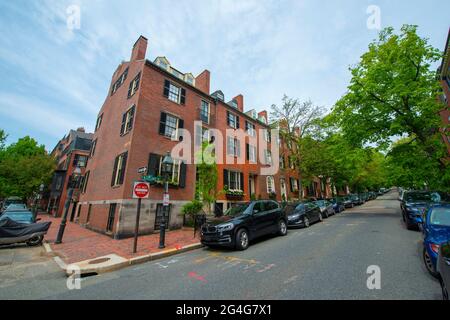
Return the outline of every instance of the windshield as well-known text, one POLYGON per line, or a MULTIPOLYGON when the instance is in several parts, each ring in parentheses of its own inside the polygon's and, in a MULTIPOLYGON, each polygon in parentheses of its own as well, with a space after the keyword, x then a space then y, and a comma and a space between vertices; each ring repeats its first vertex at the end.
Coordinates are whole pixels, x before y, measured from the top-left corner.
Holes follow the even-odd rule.
POLYGON ((237 216, 243 214, 251 214, 250 207, 250 203, 244 203, 246 204, 242 204, 231 207, 224 212, 224 216, 237 216))
POLYGON ((326 206, 326 204, 324 200, 320 200, 316 201, 316 203, 317 205, 322 207, 326 206))
POLYGON ((450 228, 450 208, 448 207, 445 208, 441 207, 439 208, 434 208, 432 211, 430 218, 430 223, 434 225, 449 226, 450 228))
POLYGON ((31 218, 32 217, 31 214, 27 214, 16 213, 12 214, 6 214, 2 216, 3 219, 8 218, 9 218, 16 221, 29 221, 31 218))
POLYGON ((407 196, 407 202, 414 202, 423 201, 427 202, 432 200, 432 197, 430 193, 425 192, 421 192, 419 193, 408 193, 407 196))
POLYGON ((284 212, 288 215, 291 215, 294 211, 296 207, 296 205, 294 204, 289 204, 284 208, 284 212))

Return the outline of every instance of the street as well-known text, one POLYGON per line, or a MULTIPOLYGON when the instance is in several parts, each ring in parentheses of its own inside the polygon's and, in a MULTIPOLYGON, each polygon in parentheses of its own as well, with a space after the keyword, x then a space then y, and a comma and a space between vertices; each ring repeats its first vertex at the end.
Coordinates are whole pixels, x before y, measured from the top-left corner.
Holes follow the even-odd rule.
MULTIPOLYGON (((307 229, 291 229, 286 237, 269 237, 256 241, 245 251, 201 249, 160 260, 130 267, 114 272, 83 278, 80 290, 67 290, 66 278, 62 272, 58 272, 52 260, 46 262, 47 272, 40 266, 28 277, 12 280, 5 269, 1 269, 0 299, 193 299, 197 300, 212 299, 422 299, 442 299, 439 283, 427 273, 421 258, 421 233, 406 230, 402 222, 396 191, 389 193, 354 209, 349 209, 307 229), (368 290, 366 283, 368 278, 367 268, 372 265, 379 266, 381 271, 381 289, 368 290)), ((0 249, 0 257, 4 257, 10 249, 0 249)), ((40 248, 25 248, 20 250, 43 250, 40 248)))

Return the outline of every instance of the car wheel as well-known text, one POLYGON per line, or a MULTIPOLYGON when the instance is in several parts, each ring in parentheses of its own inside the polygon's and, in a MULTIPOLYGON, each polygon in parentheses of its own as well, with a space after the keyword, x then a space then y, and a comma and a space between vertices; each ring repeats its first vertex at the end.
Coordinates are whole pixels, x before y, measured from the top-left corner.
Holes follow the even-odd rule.
POLYGON ((323 218, 328 218, 329 216, 327 212, 325 211, 323 216, 325 217, 323 218))
POLYGON ((449 300, 448 290, 447 289, 445 283, 441 277, 439 277, 440 285, 441 285, 442 293, 443 300, 449 300))
POLYGON ((245 250, 248 248, 249 244, 249 236, 247 230, 243 229, 240 229, 236 234, 236 249, 241 250, 245 250))
POLYGON ((305 216, 304 219, 304 225, 307 229, 310 225, 310 223, 308 217, 305 216))
POLYGON ((406 227, 408 230, 415 230, 415 226, 411 223, 408 217, 405 217, 405 221, 406 227))
POLYGON ((278 224, 278 234, 281 236, 285 236, 287 233, 287 226, 285 221, 284 220, 280 220, 278 224))
POLYGON ((27 241, 26 244, 29 246, 36 246, 41 244, 43 240, 44 236, 42 235, 40 236, 36 236, 27 241))
POLYGON ((323 217, 321 213, 319 213, 319 221, 322 222, 323 222, 323 217))
POLYGON ((426 249, 424 247, 423 252, 423 259, 428 272, 434 277, 437 278, 439 278, 439 273, 436 272, 435 267, 432 262, 431 258, 428 253, 426 249))

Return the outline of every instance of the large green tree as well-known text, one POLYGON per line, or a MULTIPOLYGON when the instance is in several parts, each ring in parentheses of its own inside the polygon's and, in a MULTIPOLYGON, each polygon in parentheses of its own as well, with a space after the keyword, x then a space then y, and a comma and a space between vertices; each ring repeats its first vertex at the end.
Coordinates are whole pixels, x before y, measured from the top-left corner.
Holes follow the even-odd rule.
POLYGON ((37 141, 27 136, 20 139, 16 142, 0 150, 0 198, 11 196, 18 196, 25 199, 33 196, 39 189, 40 184, 45 184, 49 183, 55 166, 55 161, 46 151, 43 145, 38 145, 37 141))
MULTIPOLYGON (((426 38, 422 38, 418 35, 416 26, 406 25, 401 28, 399 35, 395 33, 393 28, 387 28, 380 32, 378 40, 371 43, 367 52, 363 54, 360 61, 357 65, 350 68, 352 77, 346 94, 338 101, 333 109, 329 119, 340 127, 345 136, 351 143, 361 145, 368 143, 373 143, 387 150, 391 145, 394 137, 407 137, 415 148, 416 153, 411 153, 410 157, 418 157, 414 162, 420 164, 420 159, 435 163, 431 166, 435 171, 430 173, 430 177, 447 175, 449 168, 445 159, 447 154, 438 129, 444 127, 438 113, 445 106, 436 98, 439 91, 439 83, 436 78, 436 72, 431 66, 442 57, 441 52, 431 46, 426 38)), ((391 158, 404 152, 395 153, 392 149, 391 158)), ((434 181, 434 185, 440 184, 434 181)))

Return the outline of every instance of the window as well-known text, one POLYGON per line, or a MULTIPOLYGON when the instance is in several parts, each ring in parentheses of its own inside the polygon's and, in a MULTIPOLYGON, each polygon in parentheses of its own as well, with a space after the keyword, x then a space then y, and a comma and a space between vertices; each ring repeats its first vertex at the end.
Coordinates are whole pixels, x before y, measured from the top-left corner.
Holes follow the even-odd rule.
POLYGON ((291 191, 292 192, 297 192, 298 190, 298 180, 294 178, 291 177, 290 179, 291 191))
POLYGON ((140 77, 141 74, 139 73, 131 82, 129 87, 128 94, 128 98, 132 97, 137 91, 139 89, 140 77))
POLYGON ((239 127, 239 117, 232 113, 227 111, 227 125, 233 128, 238 129, 239 127))
POLYGON ((97 140, 96 138, 92 143, 90 153, 90 157, 93 157, 94 156, 97 143, 98 138, 97 140))
POLYGON ((292 157, 289 157, 289 166, 291 169, 295 169, 295 165, 294 161, 292 157))
POLYGON ((95 127, 95 132, 100 128, 102 120, 103 114, 103 112, 97 119, 95 127))
POLYGON ((127 152, 125 152, 116 157, 114 164, 113 174, 112 177, 111 186, 117 186, 123 184, 127 158, 127 152))
POLYGON ((203 122, 205 123, 209 123, 209 103, 203 100, 202 99, 201 104, 200 117, 203 122))
POLYGON ((280 168, 283 169, 285 168, 285 160, 284 156, 280 156, 279 163, 280 168))
POLYGON ((243 173, 235 171, 224 170, 224 185, 228 186, 228 190, 235 190, 242 191, 243 189, 243 173))
POLYGON ((267 176, 266 179, 267 189, 267 193, 275 193, 275 185, 273 176, 267 176))
POLYGON ((121 136, 126 134, 131 131, 133 124, 134 117, 135 111, 135 106, 133 105, 128 111, 123 114, 121 128, 120 134, 121 136))
POLYGON ((165 80, 164 87, 163 95, 170 100, 176 103, 183 104, 184 106, 185 102, 186 90, 175 85, 171 82, 169 80, 165 80))
POLYGON ((256 146, 250 145, 251 144, 246 144, 247 148, 247 160, 252 163, 256 163, 256 160, 257 150, 256 146))
POLYGON ((85 167, 87 163, 87 156, 83 155, 75 155, 73 163, 74 166, 79 167, 85 167))
POLYGON ((238 104, 237 104, 236 100, 232 100, 230 103, 230 104, 232 107, 237 109, 238 108, 238 104))
POLYGON ((271 142, 271 135, 268 129, 263 129, 264 140, 267 142, 271 142))
POLYGON ((115 216, 116 208, 117 204, 115 203, 114 203, 110 204, 110 205, 107 224, 106 230, 107 232, 111 232, 113 231, 115 216))
POLYGON ((272 156, 271 151, 266 149, 265 152, 265 164, 267 165, 271 165, 272 163, 272 156))
POLYGON ((128 68, 127 68, 113 85, 111 91, 111 95, 113 95, 124 82, 126 80, 128 72, 128 68))
POLYGON ((231 137, 227 137, 227 153, 228 155, 232 155, 236 157, 239 157, 240 155, 240 141, 236 138, 231 137))
POLYGON ((56 190, 60 190, 62 185, 62 176, 59 175, 56 180, 55 189, 56 190))
MULTIPOLYGON (((181 188, 185 188, 186 176, 186 164, 182 160, 174 159, 174 164, 172 168, 172 171, 169 177, 169 181, 172 185, 174 184, 181 188)), ((149 157, 148 168, 148 175, 162 180, 163 175, 162 168, 162 163, 164 156, 156 154, 151 153, 149 157)))
POLYGON ((245 126, 245 128, 247 132, 250 136, 256 136, 256 131, 255 126, 254 124, 247 121, 245 123, 246 128, 245 126))
POLYGON ((176 139, 177 135, 178 135, 178 129, 183 128, 184 124, 184 121, 170 114, 162 112, 161 115, 160 121, 159 134, 165 136, 169 138, 176 139))
POLYGON ((80 190, 81 188, 82 193, 85 193, 86 191, 87 185, 89 180, 90 172, 91 171, 87 171, 82 181, 82 184, 80 190))

